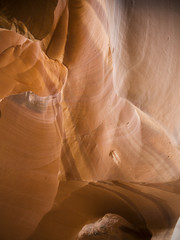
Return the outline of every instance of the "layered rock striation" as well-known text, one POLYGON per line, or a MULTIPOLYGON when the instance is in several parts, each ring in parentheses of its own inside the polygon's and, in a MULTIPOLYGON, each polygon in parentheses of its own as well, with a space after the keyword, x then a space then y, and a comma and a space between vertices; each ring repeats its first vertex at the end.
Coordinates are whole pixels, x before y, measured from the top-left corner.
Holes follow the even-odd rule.
POLYGON ((180 32, 179 28, 180 12, 180 4, 178 0, 132 0, 113 0, 68 0, 20 1, 0 0, 0 136, 0 240, 19 240, 24 239, 39 240, 112 239, 147 239, 170 240, 176 223, 180 215, 179 200, 180 153, 179 149, 180 139, 179 75, 180 71, 179 49, 180 32))

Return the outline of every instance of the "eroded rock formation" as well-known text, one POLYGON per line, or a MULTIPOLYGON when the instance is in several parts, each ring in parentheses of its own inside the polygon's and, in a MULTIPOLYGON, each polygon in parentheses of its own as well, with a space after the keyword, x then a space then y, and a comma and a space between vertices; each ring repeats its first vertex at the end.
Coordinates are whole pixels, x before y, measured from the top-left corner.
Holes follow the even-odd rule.
MULTIPOLYGON (((180 4, 178 0, 68 0, 36 0, 20 1, 0 0, 0 136, 0 240, 22 240, 26 239, 37 240, 74 240, 82 237, 90 223, 93 232, 99 218, 105 225, 103 216, 119 216, 128 231, 129 239, 146 239, 170 240, 180 213, 179 203, 180 199, 179 181, 180 171, 179 133, 180 129, 179 84, 180 65, 179 52, 180 30, 179 26, 180 14, 180 4)), ((110 234, 107 226, 106 236, 92 237, 88 239, 108 239, 110 234)), ((123 239, 121 233, 116 232, 116 239, 123 239)))

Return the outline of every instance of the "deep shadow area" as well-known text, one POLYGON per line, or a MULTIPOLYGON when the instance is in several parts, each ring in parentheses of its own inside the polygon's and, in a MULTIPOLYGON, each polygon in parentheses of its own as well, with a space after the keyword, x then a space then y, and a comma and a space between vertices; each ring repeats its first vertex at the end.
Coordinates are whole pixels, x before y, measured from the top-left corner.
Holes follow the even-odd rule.
POLYGON ((8 17, 6 18, 11 21, 14 18, 21 21, 25 24, 28 29, 36 39, 41 39, 45 37, 49 32, 53 23, 54 13, 54 11, 58 1, 56 0, 25 0, 27 1, 19 0, 0 0, 0 15, 8 17))

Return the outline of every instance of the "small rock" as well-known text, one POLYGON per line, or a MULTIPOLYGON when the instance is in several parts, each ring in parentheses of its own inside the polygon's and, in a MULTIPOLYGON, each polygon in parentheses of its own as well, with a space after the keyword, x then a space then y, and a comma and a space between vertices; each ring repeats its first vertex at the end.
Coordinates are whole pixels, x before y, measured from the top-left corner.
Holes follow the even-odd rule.
POLYGON ((77 240, 141 240, 139 239, 147 240, 151 239, 151 235, 147 230, 147 234, 143 235, 145 234, 143 233, 123 218, 121 216, 114 214, 106 214, 105 216, 94 223, 85 225, 81 230, 78 235, 78 236, 77 240))

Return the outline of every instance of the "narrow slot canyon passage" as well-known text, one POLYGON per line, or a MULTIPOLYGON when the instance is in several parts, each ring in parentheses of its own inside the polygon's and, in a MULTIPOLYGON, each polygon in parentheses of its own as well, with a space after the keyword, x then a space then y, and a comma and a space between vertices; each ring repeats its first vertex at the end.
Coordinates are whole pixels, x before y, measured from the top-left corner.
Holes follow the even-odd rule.
POLYGON ((0 217, 0 240, 151 240, 180 240, 179 220, 180 212, 180 88, 180 0, 32 0, 0 0, 0 217))

